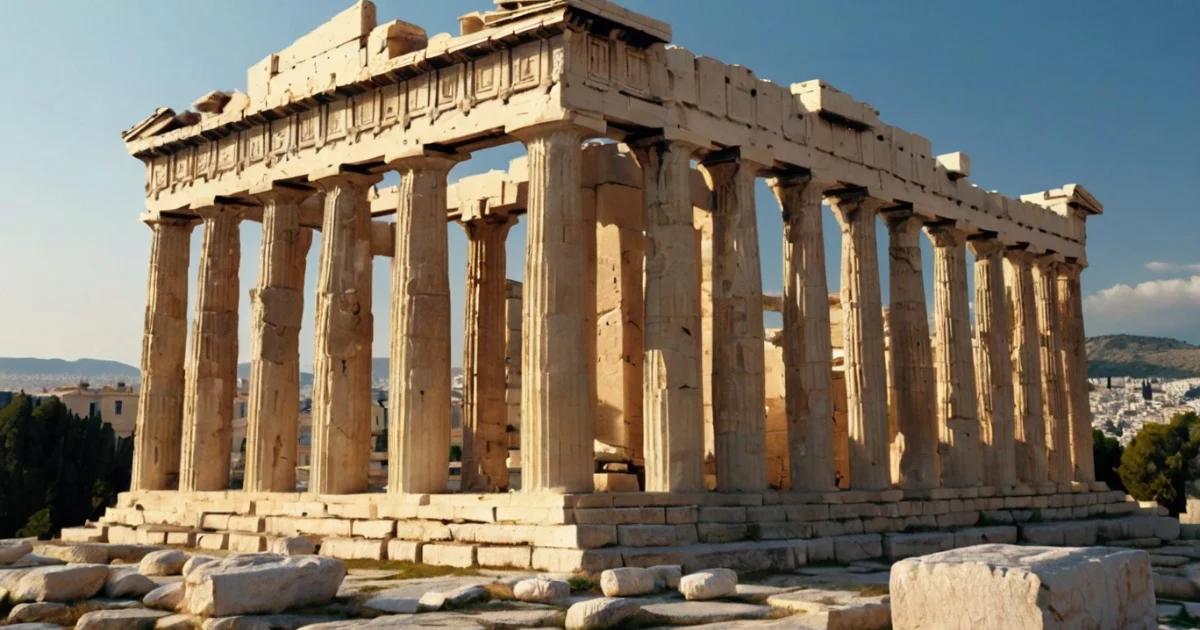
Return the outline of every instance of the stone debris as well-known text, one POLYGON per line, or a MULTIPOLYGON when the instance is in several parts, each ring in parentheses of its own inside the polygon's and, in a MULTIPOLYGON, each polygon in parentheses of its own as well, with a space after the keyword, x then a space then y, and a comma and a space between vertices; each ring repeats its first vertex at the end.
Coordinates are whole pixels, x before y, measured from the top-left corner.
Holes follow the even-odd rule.
POLYGON ((308 555, 312 555, 316 553, 317 545, 307 538, 298 536, 289 536, 277 538, 272 540, 269 546, 269 552, 289 556, 308 555))
POLYGON ((471 617, 472 620, 478 620, 482 625, 490 630, 516 630, 532 628, 560 627, 564 613, 556 609, 547 609, 545 610, 507 610, 485 611, 471 617))
POLYGON ((338 560, 321 556, 288 557, 269 554, 247 556, 236 556, 203 566, 189 575, 185 581, 184 607, 192 614, 208 616, 230 616, 260 613, 274 613, 302 605, 327 603, 333 599, 346 573, 343 563, 338 560))
POLYGON ((11 624, 4 626, 6 630, 62 630, 63 626, 57 624, 40 622, 31 622, 29 623, 23 623, 11 624))
POLYGON ((1093 627, 1104 628, 1154 628, 1154 595, 1148 554, 1143 551, 1085 548, 1027 547, 1004 545, 984 545, 905 560, 893 566, 890 585, 893 627, 897 630, 937 627, 946 629, 1001 630, 1020 627, 1041 628, 1093 627))
POLYGON ((36 622, 53 623, 63 625, 73 625, 75 620, 68 605, 60 603, 49 602, 19 603, 11 609, 6 620, 8 624, 36 622))
POLYGON ((4 540, 0 540, 0 565, 4 565, 11 564, 21 559, 33 551, 33 546, 28 540, 22 539, 8 539, 4 540))
POLYGON ((455 608, 460 608, 475 602, 485 600, 489 597, 489 593, 485 587, 481 585, 465 585, 445 594, 445 605, 455 608))
POLYGON ((688 600, 710 600, 735 594, 737 586, 737 574, 733 570, 722 568, 717 568, 682 576, 679 585, 679 591, 688 600))
MULTIPOLYGON (((411 598, 396 598, 384 596, 377 596, 369 599, 363 603, 363 608, 368 612, 374 612, 386 614, 413 614, 418 612, 420 608, 419 604, 420 600, 411 598)), ((440 609, 440 605, 432 610, 440 609)))
POLYGON ((155 630, 198 630, 200 626, 199 620, 191 615, 179 614, 169 614, 168 616, 157 618, 155 625, 155 630))
POLYGON ((159 588, 158 584, 148 577, 139 573, 133 569, 118 570, 111 568, 104 589, 105 595, 110 598, 125 597, 141 598, 159 588))
POLYGON ((180 605, 183 601, 185 592, 184 582, 174 582, 168 584, 162 585, 146 594, 143 600, 144 605, 150 608, 162 610, 173 611, 178 610, 180 605))
POLYGON ((142 609, 125 609, 123 610, 105 610, 89 612, 80 617, 75 626, 76 630, 152 630, 155 626, 158 619, 168 616, 170 614, 162 611, 142 609))
POLYGON ((150 552, 142 558, 139 564, 139 572, 148 576, 167 576, 180 575, 191 556, 187 552, 171 549, 150 552))
POLYGON ((223 559, 215 556, 193 554, 184 564, 180 573, 185 578, 198 568, 213 562, 217 562, 223 559))
POLYGON ((432 612, 440 610, 445 606, 447 598, 445 593, 436 591, 430 591, 420 596, 418 603, 418 608, 420 612, 432 612))
POLYGON ((60 560, 70 564, 108 564, 110 560, 109 552, 104 545, 92 544, 80 544, 60 545, 44 544, 35 546, 35 552, 39 555, 60 560))
POLYGON ((10 591, 10 598, 18 602, 67 602, 88 599, 100 591, 105 585, 109 571, 106 565, 67 565, 65 566, 43 567, 32 569, 23 575, 10 591))
POLYGON ((603 597, 575 603, 568 609, 566 617, 566 628, 581 630, 601 630, 613 627, 638 614, 642 606, 636 600, 603 597))
POLYGON ((656 588, 656 574, 645 568, 628 567, 606 570, 601 573, 600 582, 601 589, 606 597, 627 597, 641 595, 653 592, 656 588))
POLYGON ((521 601, 542 603, 563 601, 570 597, 571 590, 569 582, 545 578, 519 580, 513 587, 513 594, 516 599, 521 601))

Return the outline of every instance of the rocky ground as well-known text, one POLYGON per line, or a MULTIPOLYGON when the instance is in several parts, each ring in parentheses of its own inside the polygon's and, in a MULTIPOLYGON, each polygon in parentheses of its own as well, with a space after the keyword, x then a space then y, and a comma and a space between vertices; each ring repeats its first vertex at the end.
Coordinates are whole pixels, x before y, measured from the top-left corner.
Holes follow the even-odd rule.
MULTIPOLYGON (((0 617, 11 629, 50 630, 73 626, 85 630, 298 630, 335 630, 439 627, 496 630, 527 628, 663 628, 683 626, 713 630, 733 628, 859 630, 890 628, 891 616, 888 593, 890 564, 866 560, 845 566, 809 565, 787 574, 741 575, 720 568, 684 575, 678 566, 611 570, 595 576, 446 568, 397 562, 347 561, 311 555, 311 544, 296 538, 293 544, 278 545, 279 554, 233 554, 223 557, 187 550, 138 545, 92 544, 43 544, 32 541, 0 541, 0 617)), ((1200 541, 1188 540, 1151 550, 1161 628, 1200 628, 1200 598, 1200 541)))

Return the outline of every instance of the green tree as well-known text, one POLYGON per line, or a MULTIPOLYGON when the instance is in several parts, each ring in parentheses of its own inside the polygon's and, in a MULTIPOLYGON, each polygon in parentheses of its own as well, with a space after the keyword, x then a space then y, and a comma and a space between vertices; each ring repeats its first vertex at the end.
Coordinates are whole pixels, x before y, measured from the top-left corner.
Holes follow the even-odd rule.
POLYGON ((1188 481, 1194 477, 1195 473, 1193 461, 1200 452, 1200 419, 1193 411, 1175 416, 1168 424, 1147 424, 1139 432, 1122 455, 1118 473, 1128 492, 1135 498, 1141 501, 1153 500, 1166 507, 1175 516, 1186 509, 1186 489, 1188 481))
POLYGON ((459 445, 451 445, 450 450, 449 457, 450 461, 455 462, 460 462, 462 459, 462 447, 459 445))
POLYGON ((120 492, 128 489, 132 464, 132 439, 117 438, 111 426, 95 415, 84 418, 75 415, 56 397, 46 398, 35 406, 30 398, 22 394, 0 412, 0 539, 18 533, 48 537, 57 535, 61 529, 99 518, 120 492))
POLYGON ((1106 436, 1102 431, 1093 429, 1093 451, 1095 478, 1099 481, 1105 482, 1110 489, 1124 491, 1125 487, 1117 471, 1120 465, 1124 449, 1116 438, 1106 436))

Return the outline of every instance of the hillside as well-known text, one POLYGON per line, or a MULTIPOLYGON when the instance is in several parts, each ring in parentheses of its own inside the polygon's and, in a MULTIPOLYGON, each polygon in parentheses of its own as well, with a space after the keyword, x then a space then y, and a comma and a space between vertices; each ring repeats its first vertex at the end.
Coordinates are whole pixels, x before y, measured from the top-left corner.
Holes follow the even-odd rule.
POLYGON ((1094 337, 1087 340, 1088 371, 1090 377, 1119 376, 1177 378, 1200 377, 1200 346, 1195 346, 1175 339, 1121 334, 1094 337))

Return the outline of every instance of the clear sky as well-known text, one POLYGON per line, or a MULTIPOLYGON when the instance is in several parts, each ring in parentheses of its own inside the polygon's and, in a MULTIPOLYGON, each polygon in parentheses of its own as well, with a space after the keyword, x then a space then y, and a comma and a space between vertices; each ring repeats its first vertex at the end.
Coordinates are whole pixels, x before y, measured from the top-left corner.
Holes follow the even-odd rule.
MULTIPOLYGON (((1168 335, 1200 344, 1200 10, 1196 0, 1084 0, 969 2, 943 0, 818 2, 805 0, 623 0, 627 7, 674 24, 676 45, 753 69, 758 76, 784 84, 820 78, 877 107, 884 121, 931 138, 935 154, 961 150, 971 155, 976 184, 1014 196, 1075 182, 1084 184, 1105 206, 1105 214, 1088 222, 1090 268, 1084 275, 1088 335, 1118 332, 1168 335)), ((163 105, 180 110, 211 89, 245 89, 245 68, 306 33, 350 3, 331 0, 210 0, 200 3, 123 0, 119 2, 10 0, 0 3, 0 55, 6 92, 0 110, 0 356, 91 357, 139 363, 150 231, 136 220, 143 207, 143 166, 126 154, 118 133, 163 105)), ((422 25, 430 33, 457 32, 457 15, 491 8, 491 0, 376 0, 380 22, 397 18, 422 25)), ((765 290, 780 290, 779 208, 761 183, 758 205, 765 290)), ((242 229, 241 360, 249 354, 249 290, 257 280, 259 225, 247 222, 242 229)), ((389 264, 375 259, 375 356, 387 356, 389 264)), ((454 330, 461 330, 465 238, 451 229, 454 330)), ((505 166, 521 149, 508 147, 483 153, 456 168, 450 179, 505 166)), ((312 363, 312 296, 318 247, 315 243, 309 265, 301 364, 312 363)), ((510 277, 520 278, 525 232, 521 226, 509 238, 510 277)), ((825 214, 832 291, 837 285, 837 235, 832 216, 825 214)), ((461 361, 461 334, 455 332, 454 363, 461 361)))

